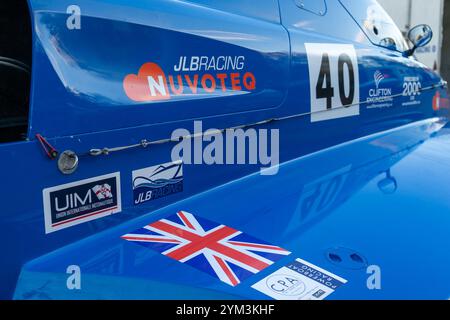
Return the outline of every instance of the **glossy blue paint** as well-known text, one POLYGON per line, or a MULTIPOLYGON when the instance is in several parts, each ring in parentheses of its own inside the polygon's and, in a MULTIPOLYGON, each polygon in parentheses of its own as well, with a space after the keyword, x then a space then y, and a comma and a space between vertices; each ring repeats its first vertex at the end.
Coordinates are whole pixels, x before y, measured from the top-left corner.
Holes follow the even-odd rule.
POLYGON ((28 141, 0 144, 2 185, 0 199, 4 205, 0 217, 0 247, 7 260, 2 261, 0 271, 0 298, 135 298, 265 298, 248 287, 275 268, 263 272, 234 290, 206 276, 123 242, 117 236, 182 209, 231 226, 290 249, 295 254, 349 279, 349 286, 335 293, 334 298, 399 297, 405 298, 426 297, 448 298, 447 283, 435 280, 433 290, 425 292, 426 282, 413 288, 407 277, 398 277, 401 270, 421 281, 419 270, 410 267, 424 260, 436 267, 434 276, 449 263, 443 251, 430 252, 427 248, 448 246, 443 233, 449 225, 446 216, 448 205, 440 196, 447 190, 445 172, 429 162, 443 162, 448 153, 434 154, 430 148, 444 145, 445 135, 430 140, 413 152, 436 129, 436 118, 446 115, 447 109, 433 110, 433 98, 438 90, 444 100, 446 91, 438 88, 422 91, 415 105, 405 106, 411 97, 402 95, 405 78, 418 78, 423 88, 440 85, 440 77, 412 58, 405 58, 401 53, 374 45, 338 0, 326 0, 326 12, 317 15, 316 6, 301 8, 292 0, 260 0, 257 7, 246 1, 168 1, 80 0, 76 3, 82 8, 82 30, 67 30, 66 25, 68 0, 29 0, 33 22, 33 77, 28 141), (184 165, 184 192, 137 206, 133 206, 132 171, 169 162, 173 143, 96 158, 86 155, 90 149, 139 143, 143 139, 156 140, 169 137, 174 129, 183 128, 193 131, 193 120, 203 120, 204 129, 228 127, 299 114, 303 116, 259 127, 280 130, 280 161, 285 162, 279 175, 272 177, 248 176, 259 170, 260 166, 184 165), (182 56, 221 56, 245 56, 245 71, 254 73, 256 89, 231 90, 231 84, 210 94, 198 86, 198 94, 173 95, 169 101, 135 102, 127 96, 122 83, 127 75, 134 74, 146 63, 156 63, 169 75, 182 56), (305 43, 351 44, 358 55, 361 103, 359 116, 311 123, 311 96, 305 43), (45 235, 42 189, 120 171, 123 213, 45 235), (370 262, 386 265, 386 292, 364 292, 364 272, 353 273, 328 264, 323 253, 331 246, 346 246, 364 254, 370 262), (43 135, 60 151, 72 150, 81 155, 79 170, 65 177, 56 169, 56 163, 46 158, 34 136, 37 132, 43 135), (329 204, 305 214, 299 207, 316 185, 334 179, 340 183, 329 204), (385 76, 383 85, 390 88, 395 96, 391 108, 368 108, 365 102, 375 85, 374 74, 378 71, 385 76), (83 292, 68 292, 65 286, 67 264, 79 264, 88 271, 83 292), (409 187, 391 196, 382 196, 376 188, 380 173, 392 168, 401 188, 403 179, 409 187), (423 241, 415 252, 410 244, 419 230, 423 241), (418 172, 424 166, 431 171, 429 176, 411 177, 411 172, 418 172), (399 253, 395 255, 387 249, 396 245, 399 253), (417 227, 425 224, 431 229, 420 231, 417 227), (373 243, 381 234, 387 238, 373 243), (429 211, 439 223, 433 224, 429 211), (423 191, 420 182, 428 187, 423 191))
MULTIPOLYGON (((443 125, 434 118, 373 135, 300 158, 282 165, 278 176, 270 177, 252 175, 193 197, 93 236, 32 261, 24 266, 15 295, 16 299, 209 299, 213 298, 268 299, 264 295, 251 288, 253 284, 297 258, 305 259, 348 280, 348 283, 334 293, 331 299, 449 299, 449 280, 441 277, 450 262, 446 249, 450 245, 447 235, 450 230, 450 204, 444 200, 448 191, 447 182, 449 178, 445 163, 448 159, 448 145, 450 134, 447 128, 435 135, 443 125), (136 245, 119 238, 124 234, 169 216, 181 210, 231 226, 237 226, 246 233, 270 242, 292 251, 291 255, 233 288, 208 275, 144 247, 136 245), (381 266, 382 273, 382 290, 368 290, 366 269, 332 262, 325 257, 330 248, 348 248, 364 257, 368 264, 381 266), (70 265, 79 265, 82 271, 82 290, 67 291, 65 269, 70 265), (386 194, 380 184, 387 174, 397 182, 397 189, 386 194)), ((349 250, 340 250, 341 255, 349 250)))
MULTIPOLYGON (((39 132, 46 136, 62 136, 160 124, 178 127, 180 122, 247 111, 277 108, 283 102, 288 82, 289 43, 287 33, 279 23, 231 13, 185 1, 153 1, 126 3, 126 13, 121 10, 125 2, 119 1, 80 1, 79 5, 85 18, 81 30, 69 30, 66 26, 66 10, 71 1, 60 1, 50 5, 48 1, 32 1, 35 14, 37 42, 35 60, 35 72, 45 78, 46 82, 36 82, 33 91, 33 122, 30 135, 39 132), (174 73, 174 66, 179 64, 180 56, 206 56, 245 56, 245 71, 253 72, 257 80, 257 88, 255 92, 240 91, 223 93, 220 89, 213 96, 200 92, 196 95, 185 93, 170 100, 153 103, 134 102, 127 96, 123 88, 124 78, 130 74, 136 74, 143 64, 151 62, 158 64, 167 76, 174 73), (52 125, 48 126, 48 116, 51 115, 52 125)), ((273 6, 260 6, 261 13, 273 12, 273 6)), ((264 1, 269 4, 276 4, 276 0, 264 1)))

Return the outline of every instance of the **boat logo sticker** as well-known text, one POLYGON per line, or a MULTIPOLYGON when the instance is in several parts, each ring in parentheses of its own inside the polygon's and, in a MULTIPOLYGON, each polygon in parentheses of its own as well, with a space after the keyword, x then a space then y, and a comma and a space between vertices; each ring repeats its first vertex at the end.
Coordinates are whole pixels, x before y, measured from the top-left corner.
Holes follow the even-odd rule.
POLYGON ((252 286, 253 288, 270 297, 276 300, 323 300, 341 286, 348 282, 342 278, 301 259, 296 260, 273 273, 252 286))
POLYGON ((188 265, 219 279, 229 285, 236 286, 244 280, 268 267, 280 259, 290 254, 289 251, 254 238, 244 233, 224 225, 201 218, 180 210, 176 215, 154 222, 128 234, 122 235, 123 239, 143 246, 156 251, 168 257, 188 265))
POLYGON ((115 173, 88 179, 45 189, 43 191, 45 230, 47 234, 53 232, 110 215, 121 212, 120 173, 115 173))
POLYGON ((181 192, 183 191, 183 165, 182 161, 178 161, 169 163, 158 165, 143 169, 133 171, 132 175, 133 183, 133 190, 134 204, 139 205, 149 201, 157 199, 181 192))

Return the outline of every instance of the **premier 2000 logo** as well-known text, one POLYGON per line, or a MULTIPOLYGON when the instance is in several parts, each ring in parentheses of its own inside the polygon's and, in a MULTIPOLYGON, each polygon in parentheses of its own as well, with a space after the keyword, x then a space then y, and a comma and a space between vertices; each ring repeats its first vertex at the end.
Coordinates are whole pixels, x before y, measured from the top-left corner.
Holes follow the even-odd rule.
POLYGON ((243 91, 250 92, 256 90, 256 76, 251 72, 246 70, 246 62, 244 56, 193 56, 189 57, 183 55, 173 67, 170 73, 166 73, 158 64, 151 62, 146 63, 142 65, 137 74, 130 74, 125 77, 123 84, 125 92, 130 99, 137 102, 145 102, 169 100, 174 96, 206 94, 215 94, 229 92, 238 92, 243 91))

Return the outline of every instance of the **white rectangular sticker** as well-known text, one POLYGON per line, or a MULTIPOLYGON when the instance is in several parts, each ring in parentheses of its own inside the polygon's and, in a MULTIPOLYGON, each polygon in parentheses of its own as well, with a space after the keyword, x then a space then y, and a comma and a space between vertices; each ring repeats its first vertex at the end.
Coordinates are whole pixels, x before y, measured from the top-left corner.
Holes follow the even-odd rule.
POLYGON ((316 266, 301 259, 296 259, 295 261, 280 269, 252 286, 255 289, 276 300, 322 300, 334 292, 339 287, 348 282, 342 278, 316 266))
POLYGON ((305 43, 308 62, 309 72, 311 103, 311 122, 316 122, 359 115, 360 111, 360 93, 359 70, 358 59, 354 45, 336 44, 305 43))
POLYGON ((47 234, 53 232, 110 215, 121 212, 120 173, 116 172, 111 174, 101 176, 49 188, 43 190, 45 229, 47 234))

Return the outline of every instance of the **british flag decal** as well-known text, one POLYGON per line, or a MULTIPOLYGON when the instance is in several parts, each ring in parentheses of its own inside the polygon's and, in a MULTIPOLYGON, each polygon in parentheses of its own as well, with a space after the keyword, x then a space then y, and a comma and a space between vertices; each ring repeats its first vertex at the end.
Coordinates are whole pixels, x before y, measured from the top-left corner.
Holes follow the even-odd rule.
POLYGON ((184 211, 180 211, 175 215, 148 225, 129 234, 123 235, 122 238, 157 251, 164 255, 180 262, 191 266, 209 274, 234 287, 252 275, 261 271, 285 256, 290 255, 289 251, 254 238, 234 229, 193 215, 184 211))

